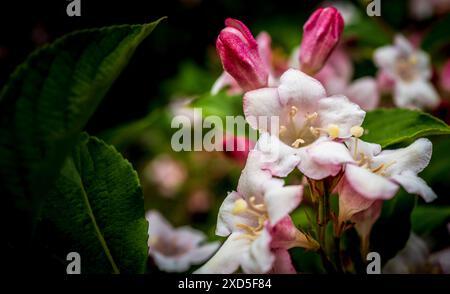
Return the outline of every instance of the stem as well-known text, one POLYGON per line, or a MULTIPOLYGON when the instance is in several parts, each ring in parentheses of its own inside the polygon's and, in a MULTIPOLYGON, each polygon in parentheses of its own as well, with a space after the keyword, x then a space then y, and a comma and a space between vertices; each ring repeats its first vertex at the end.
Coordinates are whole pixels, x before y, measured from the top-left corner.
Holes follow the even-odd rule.
POLYGON ((318 235, 320 247, 320 254, 322 261, 325 268, 328 272, 336 272, 334 267, 328 258, 326 252, 326 230, 329 219, 330 210, 329 199, 330 195, 329 194, 327 185, 323 182, 323 195, 319 195, 318 200, 318 211, 317 215, 318 235))

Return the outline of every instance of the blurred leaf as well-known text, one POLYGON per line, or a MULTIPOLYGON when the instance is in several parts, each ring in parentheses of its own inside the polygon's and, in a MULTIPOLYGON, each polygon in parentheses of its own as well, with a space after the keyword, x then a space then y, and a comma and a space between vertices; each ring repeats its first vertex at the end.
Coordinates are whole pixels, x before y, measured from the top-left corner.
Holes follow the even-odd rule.
POLYGON ((32 54, 14 73, 0 95, 0 176, 1 186, 7 190, 2 193, 12 196, 10 200, 16 202, 22 209, 39 208, 32 212, 37 213, 44 197, 53 183, 68 153, 77 139, 78 135, 112 84, 127 64, 137 47, 151 32, 159 21, 142 25, 125 25, 79 31, 65 36, 32 54))
POLYGON ((144 202, 138 178, 130 163, 123 158, 113 147, 94 137, 82 133, 78 142, 72 150, 71 156, 66 159, 59 177, 55 183, 55 188, 50 194, 43 212, 43 218, 51 221, 64 237, 69 239, 69 248, 64 248, 64 252, 78 252, 81 257, 81 273, 143 273, 146 265, 147 255, 148 224, 144 216, 144 202))
POLYGON ((431 29, 426 35, 423 39, 421 46, 425 51, 430 52, 434 52, 441 48, 442 48, 446 45, 450 45, 449 29, 450 25, 450 14, 447 14, 444 18, 435 23, 431 29))
POLYGON ((444 226, 450 222, 450 206, 438 206, 424 205, 420 205, 415 208, 412 214, 412 228, 414 232, 420 235, 426 235, 431 233, 440 226, 444 226))
POLYGON ((349 38, 356 38, 360 46, 366 46, 372 48, 380 47, 390 42, 390 38, 388 34, 380 28, 373 18, 366 15, 358 12, 358 17, 356 17, 356 21, 345 26, 344 29, 344 37, 349 38))
POLYGON ((242 95, 237 95, 231 96, 223 92, 221 92, 216 95, 212 95, 209 93, 207 93, 194 100, 191 105, 192 107, 201 109, 203 118, 210 116, 216 116, 220 118, 222 122, 222 125, 216 127, 222 127, 224 131, 237 135, 243 136, 247 134, 247 132, 250 128, 243 116, 242 103, 242 95), (238 119, 245 123, 245 130, 231 130, 227 129, 226 124, 226 119, 228 115, 231 118, 235 118, 240 117, 238 119))
POLYGON ((450 158, 449 154, 450 146, 450 140, 449 136, 444 138, 439 138, 439 140, 433 140, 433 154, 430 163, 426 169, 421 173, 421 177, 425 179, 427 183, 432 185, 437 184, 443 184, 450 185, 450 158))
POLYGON ((199 66, 191 61, 186 61, 180 65, 178 74, 173 78, 163 83, 162 87, 164 94, 168 97, 178 96, 183 97, 187 97, 195 95, 199 93, 203 93, 210 90, 215 80, 219 77, 220 73, 218 73, 215 75, 199 66))
POLYGON ((363 126, 367 133, 361 138, 365 141, 380 144, 383 148, 388 146, 394 144, 424 136, 450 134, 450 127, 442 121, 428 114, 423 112, 404 109, 378 109, 373 111, 367 112, 363 126))
POLYGON ((379 252, 383 264, 396 255, 397 252, 403 249, 410 235, 411 227, 411 214, 415 206, 417 197, 401 191, 392 199, 384 202, 382 212, 380 217, 377 221, 372 229, 371 238, 371 251, 379 252))
POLYGON ((326 273, 326 272, 322 265, 321 257, 317 252, 307 251, 302 248, 294 248, 289 250, 294 266, 298 272, 303 273, 318 273, 322 274, 326 273))

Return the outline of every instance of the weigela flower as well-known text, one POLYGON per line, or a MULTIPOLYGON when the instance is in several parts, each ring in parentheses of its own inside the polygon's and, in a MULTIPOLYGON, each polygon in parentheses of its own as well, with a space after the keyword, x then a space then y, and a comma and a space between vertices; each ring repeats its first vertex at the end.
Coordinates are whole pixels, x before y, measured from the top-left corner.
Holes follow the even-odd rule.
POLYGON ((365 113, 359 106, 351 102, 345 96, 336 96, 326 97, 325 90, 320 82, 298 70, 290 69, 280 77, 280 85, 276 88, 265 88, 247 92, 243 99, 244 114, 250 126, 266 133, 261 136, 257 144, 257 148, 265 153, 272 162, 265 160, 266 164, 264 168, 269 169, 275 176, 287 176, 296 165, 301 172, 309 178, 317 180, 336 175, 340 170, 342 164, 352 160, 343 144, 331 140, 349 138, 351 134, 351 128, 362 124, 365 113), (270 120, 265 124, 260 122, 270 120), (272 121, 278 120, 278 124, 272 121))
POLYGON ((223 140, 223 149, 226 155, 239 163, 245 164, 249 151, 254 148, 255 142, 243 136, 238 136, 226 135, 223 140))
POLYGON ((183 272, 188 270, 191 265, 199 264, 203 262, 213 254, 219 246, 219 242, 214 242, 206 244, 202 244, 205 240, 205 235, 201 232, 188 227, 173 228, 163 217, 158 211, 147 211, 146 218, 149 223, 149 240, 148 238, 149 253, 160 270, 171 272, 183 272))
POLYGON ((302 71, 312 75, 316 73, 321 69, 333 50, 339 42, 344 26, 344 22, 342 17, 337 9, 333 7, 329 7, 325 8, 319 8, 313 13, 303 27, 303 35, 300 47, 300 67, 302 71))
POLYGON ((252 150, 249 154, 246 166, 242 172, 236 191, 229 193, 220 208, 217 223, 216 234, 220 236, 227 236, 228 238, 216 254, 195 273, 232 273, 241 268, 244 273, 295 272, 289 256, 287 249, 298 246, 311 249, 316 249, 318 245, 315 241, 295 228, 288 214, 301 202, 303 190, 302 186, 284 186, 284 180, 273 178, 270 172, 262 169, 262 154, 257 150, 252 150))
MULTIPOLYGON (((264 87, 268 85, 269 69, 267 65, 268 61, 264 61, 258 48, 258 44, 247 27, 241 22, 235 19, 228 18, 225 22, 226 28, 221 31, 218 37, 216 44, 217 51, 219 55, 224 69, 239 85, 245 91, 247 91, 264 87)), ((267 58, 267 49, 263 47, 263 57, 267 58)), ((266 36, 264 36, 262 42, 267 42, 266 36)), ((221 87, 215 86, 216 89, 221 87)))
POLYGON ((428 139, 420 138, 407 147, 394 150, 382 150, 380 145, 365 142, 357 138, 362 134, 362 130, 356 128, 352 130, 355 136, 347 141, 349 152, 353 158, 353 162, 346 164, 343 178, 338 186, 339 198, 339 222, 341 226, 346 222, 351 220, 357 223, 365 220, 365 224, 361 225, 360 234, 367 236, 372 225, 378 217, 381 209, 378 201, 392 199, 401 185, 408 193, 420 195, 427 202, 433 201, 437 196, 427 184, 418 175, 429 163, 432 152, 432 144, 428 139), (358 217, 358 212, 363 214, 358 217))
POLYGON ((439 97, 436 91, 430 81, 431 75, 431 70, 428 55, 424 52, 414 48, 410 42, 403 36, 399 35, 395 37, 394 45, 385 46, 380 48, 375 51, 374 58, 375 63, 383 72, 384 78, 388 77, 393 80, 394 86, 393 95, 395 105, 402 108, 416 108, 420 109, 427 108, 434 109, 439 103, 439 97))
POLYGON ((450 93, 450 59, 448 59, 445 63, 443 67, 441 72, 440 83, 443 90, 450 93))

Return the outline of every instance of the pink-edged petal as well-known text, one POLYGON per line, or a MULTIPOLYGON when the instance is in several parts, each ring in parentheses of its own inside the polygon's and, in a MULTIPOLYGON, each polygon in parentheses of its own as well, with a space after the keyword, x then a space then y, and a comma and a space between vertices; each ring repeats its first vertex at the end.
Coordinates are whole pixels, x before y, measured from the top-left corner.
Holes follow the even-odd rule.
POLYGON ((431 263, 437 265, 441 270, 443 274, 450 274, 450 246, 446 248, 441 250, 432 254, 431 254, 429 259, 431 263))
POLYGON ((303 186, 299 185, 294 186, 287 186, 280 188, 276 189, 272 189, 266 192, 265 197, 265 202, 268 212, 270 223, 273 225, 277 224, 277 223, 291 212, 299 205, 302 199, 303 191, 303 186))
POLYGON ((292 263, 292 261, 289 252, 285 249, 274 249, 273 252, 275 259, 272 269, 270 271, 271 274, 296 274, 296 270, 292 263))
POLYGON ((325 88, 328 95, 336 95, 345 93, 345 90, 347 87, 353 74, 353 66, 351 61, 348 55, 342 47, 337 47, 333 52, 323 68, 314 77, 321 82, 325 88))
POLYGON ((351 102, 344 96, 332 96, 320 100, 318 112, 320 120, 320 123, 323 128, 326 128, 330 125, 335 125, 339 127, 339 131, 338 138, 346 138, 351 136, 350 129, 354 126, 360 126, 363 121, 365 116, 365 112, 356 104, 351 102))
POLYGON ((316 110, 318 100, 326 96, 325 89, 319 81, 304 73, 298 70, 292 69, 288 69, 280 78, 280 83, 278 90, 280 101, 282 105, 296 105, 302 113, 313 112, 316 110))
POLYGON ((243 256, 245 252, 249 250, 251 242, 248 238, 244 238, 241 233, 232 233, 220 248, 211 259, 207 262, 200 268, 193 273, 196 274, 229 274, 233 273, 238 270, 243 256))
POLYGON ((384 177, 371 172, 367 169, 355 165, 347 164, 345 172, 345 176, 347 180, 354 190, 360 194, 368 199, 372 200, 383 199, 385 200, 390 199, 395 195, 398 189, 398 185, 394 183, 388 179, 384 177))
POLYGON ((363 109, 367 111, 375 109, 379 105, 380 95, 378 92, 378 88, 376 80, 370 77, 364 77, 354 81, 348 88, 346 92, 347 97, 353 102, 359 105, 363 109))
POLYGON ((318 180, 324 179, 329 176, 334 176, 338 174, 341 169, 341 165, 323 165, 315 161, 309 153, 308 151, 311 146, 305 146, 307 147, 300 148, 298 153, 300 157, 300 162, 298 168, 304 175, 311 179, 318 180))
POLYGON ((361 238, 362 242, 361 246, 364 252, 368 252, 370 233, 373 226, 380 216, 381 214, 383 202, 382 200, 377 200, 367 209, 355 214, 350 220, 355 223, 355 228, 357 232, 361 238))
POLYGON ((394 150, 384 150, 377 156, 373 158, 373 165, 378 166, 382 164, 389 165, 384 172, 389 176, 396 174, 400 174, 406 171, 411 171, 416 174, 420 172, 429 164, 432 153, 432 144, 430 140, 424 138, 420 138, 407 147, 394 150))
POLYGON ((354 162, 354 161, 349 151, 346 146, 342 143, 331 141, 325 141, 316 144, 312 144, 308 150, 309 154, 313 160, 322 165, 341 165, 345 163, 350 163, 354 162))
POLYGON ((318 243, 314 240, 298 230, 293 223, 290 216, 284 216, 277 224, 273 226, 269 224, 266 225, 266 228, 270 233, 272 237, 271 249, 288 249, 296 247, 301 247, 307 249, 316 250, 320 247, 318 243))
POLYGON ((289 173, 293 171, 300 161, 297 149, 287 145, 280 141, 278 137, 271 135, 267 133, 263 133, 260 137, 255 148, 260 151, 261 151, 263 155, 262 160, 262 169, 267 170, 273 175, 279 177, 286 177, 289 173))
POLYGON ((350 220, 356 214, 366 210, 371 207, 371 205, 377 200, 372 200, 365 197, 361 195, 351 186, 346 178, 343 178, 339 184, 337 188, 339 200, 339 223, 342 224, 350 220))
POLYGON ((396 174, 391 177, 391 179, 400 184, 408 193, 420 195, 426 202, 431 202, 437 198, 437 196, 433 190, 428 186, 424 180, 419 177, 414 173, 410 171, 407 171, 400 174, 396 174))
POLYGON ((422 79, 415 79, 414 81, 410 82, 397 81, 395 85, 394 92, 394 102, 397 107, 413 109, 432 109, 436 108, 439 104, 440 99, 438 94, 434 87, 431 83, 426 80, 422 79))
POLYGON ((243 253, 242 257, 241 266, 244 273, 251 274, 263 274, 269 272, 273 265, 275 258, 271 250, 270 245, 272 238, 268 231, 264 229, 255 241, 250 244, 250 248, 243 253))
POLYGON ((263 88, 248 92, 244 95, 243 100, 243 108, 245 117, 250 126, 254 129, 270 132, 270 127, 274 116, 279 121, 283 110, 283 106, 280 102, 277 89, 275 88, 263 88))

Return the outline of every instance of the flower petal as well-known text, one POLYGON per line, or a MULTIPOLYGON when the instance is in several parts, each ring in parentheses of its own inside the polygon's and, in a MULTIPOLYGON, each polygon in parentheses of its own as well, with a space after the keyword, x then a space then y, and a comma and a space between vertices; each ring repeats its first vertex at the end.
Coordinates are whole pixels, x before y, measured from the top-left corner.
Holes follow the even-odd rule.
POLYGON ((432 153, 432 143, 428 139, 420 138, 407 147, 394 150, 385 150, 373 158, 373 165, 378 166, 382 164, 390 165, 385 171, 387 176, 404 173, 406 171, 411 171, 416 174, 422 171, 429 163, 432 153))
POLYGON ((297 149, 291 147, 280 141, 278 137, 264 133, 260 137, 255 148, 263 153, 262 162, 263 162, 262 169, 270 171, 271 174, 278 177, 286 177, 298 164, 300 160, 297 149))
POLYGON ((338 138, 346 138, 351 136, 350 129, 354 126, 360 126, 363 121, 365 116, 365 112, 356 104, 351 102, 344 96, 333 96, 326 98, 319 100, 319 108, 318 112, 320 120, 320 123, 323 128, 326 128, 330 125, 336 125, 339 127, 339 131, 338 138))
POLYGON ((280 85, 278 89, 281 105, 296 105, 302 113, 315 112, 317 101, 326 96, 325 89, 319 81, 304 73, 298 70, 292 69, 288 69, 280 78, 280 85))
POLYGON ((249 250, 250 245, 251 241, 247 238, 243 238, 242 234, 238 233, 232 233, 228 238, 221 247, 211 259, 200 268, 193 273, 196 274, 229 274, 233 273, 238 269, 242 259, 244 253, 249 250))
POLYGON ((410 171, 405 172, 400 174, 396 174, 391 177, 391 179, 400 184, 408 193, 420 195, 426 202, 430 202, 436 199, 438 197, 433 190, 428 186, 424 180, 419 177, 414 173, 410 171))
POLYGON ((156 240, 160 238, 161 237, 165 236, 174 232, 174 230, 170 223, 157 211, 153 210, 152 210, 146 212, 146 218, 149 223, 149 243, 151 243, 152 239, 156 240))
POLYGON ((271 274, 296 274, 296 270, 292 263, 291 257, 287 249, 274 249, 273 252, 275 259, 272 269, 270 271, 271 274))
POLYGON ((325 164, 325 165, 319 163, 313 159, 308 150, 316 143, 312 143, 314 144, 298 149, 298 153, 300 157, 300 162, 298 168, 304 175, 311 179, 318 180, 324 179, 329 176, 334 176, 338 174, 341 169, 341 165, 332 165, 334 164, 329 165, 325 164))
POLYGON ((368 159, 371 159, 382 151, 381 145, 377 144, 371 143, 366 142, 360 139, 355 139, 354 137, 347 139, 345 143, 346 144, 350 152, 356 160, 359 160, 361 156, 360 153, 365 154, 363 155, 370 158, 368 159))
POLYGON ((243 98, 243 109, 245 117, 250 126, 254 129, 270 132, 270 127, 275 117, 279 120, 282 114, 283 106, 279 99, 278 92, 276 88, 263 88, 261 89, 254 90, 246 93, 243 98))
POLYGON ((243 253, 241 265, 244 273, 251 274, 260 274, 267 273, 272 267, 275 260, 275 257, 271 251, 270 244, 272 239, 268 231, 264 229, 259 237, 254 241, 250 244, 250 248, 243 253))
POLYGON ((411 82, 404 82, 399 80, 395 85, 394 92, 394 102, 396 106, 404 108, 417 109, 433 109, 438 106, 439 102, 439 96, 431 83, 425 80, 421 79, 416 79, 411 82))
POLYGON ((398 189, 398 185, 392 182, 388 179, 374 173, 364 168, 356 166, 357 165, 347 164, 345 172, 345 176, 347 180, 354 190, 363 196, 371 200, 384 199, 391 199, 396 193, 398 189))
POLYGON ((276 189, 272 189, 266 192, 265 197, 265 202, 268 212, 270 223, 273 225, 277 224, 280 220, 286 216, 296 208, 300 203, 302 199, 303 191, 303 186, 299 185, 294 186, 287 186, 276 189))
POLYGON ((343 143, 339 143, 331 141, 326 141, 311 145, 308 149, 309 154, 313 160, 322 165, 341 165, 345 163, 350 163, 354 161, 349 151, 343 143))
POLYGON ((365 197, 358 193, 349 183, 348 179, 343 178, 339 184, 337 189, 339 196, 339 222, 341 225, 350 220, 354 215, 367 209, 377 200, 372 200, 365 197))
POLYGON ((348 88, 346 92, 347 97, 353 102, 359 105, 362 109, 366 110, 371 110, 376 108, 379 104, 380 96, 378 92, 378 88, 376 80, 370 77, 364 77, 354 81, 348 88))
POLYGON ((386 72, 391 75, 394 73, 396 61, 399 55, 399 51, 396 47, 389 45, 376 49, 374 53, 374 61, 377 66, 382 69, 386 72))
POLYGON ((217 250, 220 246, 220 242, 212 242, 207 244, 206 244, 199 247, 189 252, 188 257, 191 264, 200 264, 213 255, 213 253, 217 251, 217 250))

